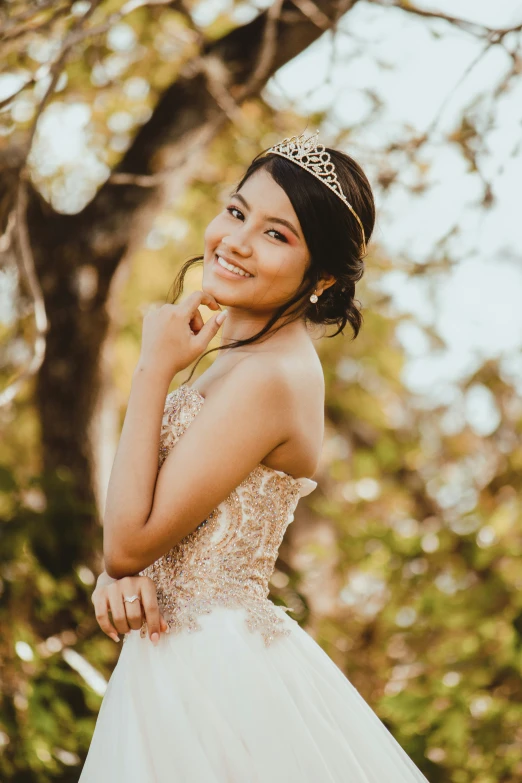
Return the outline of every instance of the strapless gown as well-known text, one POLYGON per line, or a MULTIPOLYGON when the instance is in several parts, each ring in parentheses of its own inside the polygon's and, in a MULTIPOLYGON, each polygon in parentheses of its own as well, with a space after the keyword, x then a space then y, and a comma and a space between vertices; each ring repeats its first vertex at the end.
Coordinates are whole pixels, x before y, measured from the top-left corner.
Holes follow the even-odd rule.
MULTIPOLYGON (((124 637, 121 653, 106 690, 79 783, 426 783, 426 778, 352 684, 316 642, 281 608, 268 599, 269 583, 283 536, 300 498, 315 490, 316 482, 307 478, 296 478, 260 463, 209 517, 165 555, 141 572, 155 581, 160 608, 171 629, 154 647, 147 634, 146 624, 124 637)), ((159 467, 204 404, 204 396, 185 383, 166 397, 159 449, 159 467)))

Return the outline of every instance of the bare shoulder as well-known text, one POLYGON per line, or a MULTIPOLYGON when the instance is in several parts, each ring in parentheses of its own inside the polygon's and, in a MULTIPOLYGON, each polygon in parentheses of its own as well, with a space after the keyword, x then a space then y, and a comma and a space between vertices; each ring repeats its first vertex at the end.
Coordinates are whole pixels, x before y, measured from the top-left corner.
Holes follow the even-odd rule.
POLYGON ((280 351, 280 350, 246 353, 227 367, 226 372, 218 373, 214 380, 207 384, 208 394, 212 394, 212 387, 218 388, 225 384, 228 392, 252 393, 256 396, 266 395, 279 407, 285 402, 295 407, 302 400, 304 406, 314 401, 323 403, 325 386, 324 376, 320 360, 312 344, 304 350, 280 351))
POLYGON ((219 374, 215 373, 211 383, 206 383, 205 396, 209 404, 206 412, 218 417, 225 410, 231 414, 227 421, 248 422, 253 427, 263 425, 263 437, 270 435, 273 445, 265 452, 264 461, 267 466, 298 476, 313 475, 319 460, 324 432, 324 394, 325 384, 321 363, 314 348, 312 344, 303 351, 271 351, 246 353, 219 374))
POLYGON ((223 374, 212 383, 207 395, 211 396, 219 391, 220 396, 229 394, 233 400, 240 395, 262 403, 265 411, 267 407, 273 406, 274 411, 286 402, 290 402, 293 394, 292 376, 281 357, 274 353, 267 353, 246 354, 223 374))

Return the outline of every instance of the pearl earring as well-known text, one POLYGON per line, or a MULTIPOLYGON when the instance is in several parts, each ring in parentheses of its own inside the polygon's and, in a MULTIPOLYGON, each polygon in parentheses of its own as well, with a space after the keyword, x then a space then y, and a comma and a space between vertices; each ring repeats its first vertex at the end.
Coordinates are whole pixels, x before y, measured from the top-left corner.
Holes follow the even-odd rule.
POLYGON ((310 300, 312 303, 316 303, 318 300, 318 296, 314 293, 310 296, 310 300))

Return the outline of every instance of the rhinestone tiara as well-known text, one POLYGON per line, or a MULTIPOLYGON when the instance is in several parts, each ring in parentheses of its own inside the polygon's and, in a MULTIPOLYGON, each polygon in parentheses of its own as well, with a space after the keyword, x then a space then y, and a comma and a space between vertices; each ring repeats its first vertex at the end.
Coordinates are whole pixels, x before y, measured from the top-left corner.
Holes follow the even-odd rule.
POLYGON ((333 191, 346 205, 358 222, 362 233, 362 253, 366 254, 366 243, 364 230, 361 220, 344 194, 336 174, 334 165, 329 154, 322 143, 316 143, 319 131, 317 131, 306 139, 303 134, 282 139, 282 141, 266 150, 264 154, 274 153, 286 158, 308 171, 333 191))

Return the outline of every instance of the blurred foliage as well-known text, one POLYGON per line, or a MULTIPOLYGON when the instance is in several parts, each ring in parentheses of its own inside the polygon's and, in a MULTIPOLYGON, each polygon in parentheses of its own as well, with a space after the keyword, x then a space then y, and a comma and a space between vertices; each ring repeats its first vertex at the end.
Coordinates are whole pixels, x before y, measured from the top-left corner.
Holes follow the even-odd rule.
MULTIPOLYGON (((494 361, 461 383, 464 391, 482 383, 493 392, 503 420, 489 437, 478 435, 464 419, 459 427, 445 425, 449 405, 426 411, 400 383, 401 356, 394 335, 394 321, 385 317, 382 305, 366 314, 366 330, 348 350, 341 342, 323 343, 322 357, 328 380, 327 405, 332 425, 325 446, 325 474, 319 495, 311 496, 310 505, 319 518, 327 519, 334 532, 330 562, 334 583, 330 610, 315 623, 316 635, 332 658, 344 669, 414 759, 428 758, 433 764, 421 765, 430 781, 515 781, 522 773, 522 656, 522 614, 520 557, 522 553, 521 448, 522 407, 518 392, 501 378, 494 361)), ((322 553, 314 551, 312 535, 307 568, 312 569, 322 553)))
MULTIPOLYGON (((410 317, 401 315, 375 285, 392 263, 374 249, 360 291, 366 324, 356 342, 341 337, 317 343, 327 382, 326 431, 318 489, 300 505, 272 583, 274 601, 285 603, 350 679, 432 783, 514 783, 522 778, 522 530, 521 526, 522 406, 518 391, 493 359, 461 382, 456 400, 431 408, 409 390, 402 377, 406 359, 396 331, 410 317), (463 412, 465 394, 476 389, 488 390, 499 413, 499 425, 487 437, 475 431, 463 412)), ((120 650, 99 631, 89 599, 96 579, 90 564, 71 564, 94 510, 79 503, 67 469, 44 475, 34 385, 29 383, 22 394, 0 411, 0 594, 1 598, 0 779, 23 783, 76 781, 89 744, 105 686, 120 650)), ((70 163, 56 168, 46 154, 49 138, 43 131, 36 136, 31 158, 34 183, 57 210, 75 212, 87 203, 153 109, 159 93, 192 57, 199 33, 173 5, 143 7, 82 43, 58 85, 58 98, 46 117, 72 110, 85 133, 86 153, 73 148, 70 163)), ((255 131, 247 138, 227 128, 210 146, 205 164, 180 201, 159 212, 143 246, 121 270, 112 306, 111 366, 119 424, 123 422, 132 370, 138 357, 143 303, 165 300, 180 262, 202 250, 202 235, 218 204, 277 126, 278 137, 292 132, 294 116, 279 110, 276 118, 261 99, 248 101, 241 109, 244 122, 255 131)), ((86 3, 44 3, 27 24, 22 18, 27 3, 8 3, 20 26, 5 50, 5 71, 34 84, 19 93, 0 116, 0 146, 23 138, 45 89, 45 66, 56 43, 86 9, 86 3)), ((20 307, 10 326, 0 323, 0 337, 9 339, 9 359, 0 368, 3 382, 23 350, 15 335, 24 315, 20 307)), ((230 14, 221 14, 204 31, 208 39, 233 27, 230 14)), ((91 23, 102 26, 109 12, 119 13, 122 4, 105 2, 95 11, 91 23)), ((425 332, 433 351, 438 348, 438 336, 425 332)), ((101 550, 101 532, 91 540, 93 549, 101 550)), ((187 288, 199 286, 197 273, 191 274, 187 288)), ((321 122, 321 114, 308 117, 310 128, 321 122)), ((213 360, 214 354, 200 364, 199 373, 213 360)))

